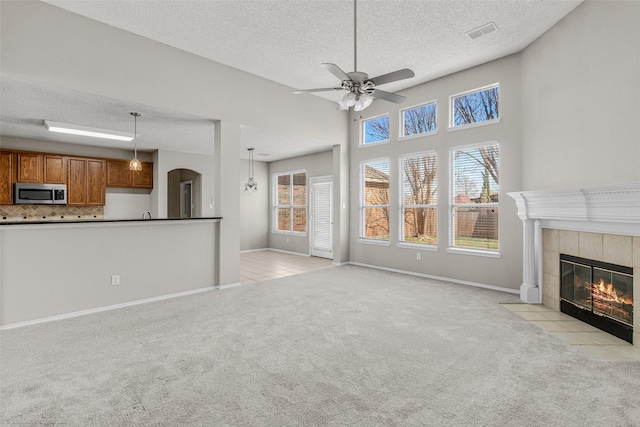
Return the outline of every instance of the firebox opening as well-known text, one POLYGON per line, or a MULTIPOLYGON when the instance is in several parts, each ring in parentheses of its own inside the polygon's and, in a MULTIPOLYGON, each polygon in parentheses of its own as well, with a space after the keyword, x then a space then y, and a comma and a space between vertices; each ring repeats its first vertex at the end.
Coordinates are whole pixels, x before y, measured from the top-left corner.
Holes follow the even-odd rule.
POLYGON ((560 272, 561 276, 560 291, 560 307, 561 311, 626 341, 632 344, 633 336, 633 268, 561 254, 560 259, 560 272))

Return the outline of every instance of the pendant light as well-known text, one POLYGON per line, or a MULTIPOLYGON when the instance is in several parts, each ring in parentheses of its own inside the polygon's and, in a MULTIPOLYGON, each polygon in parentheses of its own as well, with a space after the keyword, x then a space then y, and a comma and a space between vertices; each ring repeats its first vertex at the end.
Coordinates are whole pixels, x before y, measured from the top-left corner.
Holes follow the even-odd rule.
POLYGON ((134 158, 130 162, 129 166, 130 170, 137 171, 142 170, 142 166, 141 162, 137 158, 137 118, 141 116, 141 114, 136 112, 129 113, 134 117, 134 158))
POLYGON ((250 160, 249 170, 249 174, 247 183, 245 185, 245 192, 253 192, 258 190, 258 185, 256 181, 255 183, 254 176, 254 169, 253 156, 254 148, 248 148, 250 160))

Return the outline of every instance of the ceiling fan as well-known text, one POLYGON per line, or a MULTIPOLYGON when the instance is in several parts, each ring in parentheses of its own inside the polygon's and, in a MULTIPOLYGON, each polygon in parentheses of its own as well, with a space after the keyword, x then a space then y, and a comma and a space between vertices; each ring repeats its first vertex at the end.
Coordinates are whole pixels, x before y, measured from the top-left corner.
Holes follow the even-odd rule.
POLYGON ((402 69, 375 77, 369 78, 368 74, 363 72, 357 71, 357 0, 354 0, 354 71, 347 73, 334 63, 325 63, 321 64, 324 68, 338 78, 341 82, 340 86, 328 88, 324 88, 301 90, 294 91, 295 94, 331 91, 346 90, 347 92, 343 98, 338 104, 338 109, 343 110, 348 110, 352 105, 355 111, 360 111, 366 108, 372 103, 374 98, 381 99, 398 104, 405 101, 406 97, 378 89, 377 86, 405 79, 414 77, 415 75, 413 71, 409 69, 402 69))

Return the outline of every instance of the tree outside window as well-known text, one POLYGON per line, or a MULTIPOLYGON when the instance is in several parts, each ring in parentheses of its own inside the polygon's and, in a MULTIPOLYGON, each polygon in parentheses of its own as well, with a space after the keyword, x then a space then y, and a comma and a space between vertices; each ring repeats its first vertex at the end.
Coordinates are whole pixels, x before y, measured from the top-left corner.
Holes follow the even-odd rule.
POLYGON ((401 179, 402 187, 401 191, 402 197, 400 209, 402 229, 402 241, 410 243, 429 244, 436 245, 437 205, 437 159, 435 151, 427 153, 411 155, 400 159, 401 179))
POLYGON ((361 204, 361 232, 360 237, 366 239, 389 240, 389 163, 388 159, 362 162, 360 168, 361 192, 360 196, 361 204))
POLYGON ((305 233, 307 222, 307 193, 306 172, 287 172, 289 173, 278 174, 274 176, 274 192, 275 196, 274 211, 274 229, 280 232, 284 232, 305 233))
POLYGON ((389 141, 389 114, 361 121, 362 123, 362 138, 361 145, 365 145, 380 142, 384 142, 389 141))
POLYGON ((497 143, 463 147, 451 150, 452 187, 451 208, 452 240, 451 245, 455 247, 493 251, 498 251, 499 244, 498 231, 499 196, 499 147, 497 143))
POLYGON ((499 119, 499 87, 497 84, 490 87, 458 95, 451 96, 451 106, 452 110, 451 115, 452 121, 451 126, 455 127, 499 119))
POLYGON ((428 133, 436 131, 436 102, 429 103, 407 109, 402 111, 402 135, 403 137, 428 133))

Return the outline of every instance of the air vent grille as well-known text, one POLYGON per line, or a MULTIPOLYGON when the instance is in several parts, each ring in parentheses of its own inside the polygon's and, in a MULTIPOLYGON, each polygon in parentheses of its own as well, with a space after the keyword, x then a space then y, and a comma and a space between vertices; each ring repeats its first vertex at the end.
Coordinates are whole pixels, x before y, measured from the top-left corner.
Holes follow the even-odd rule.
POLYGON ((490 33, 496 31, 498 29, 496 25, 492 22, 489 23, 482 26, 469 31, 465 33, 466 36, 473 40, 490 33))

